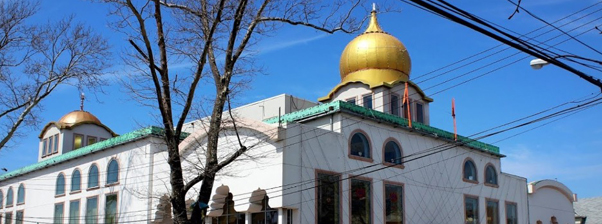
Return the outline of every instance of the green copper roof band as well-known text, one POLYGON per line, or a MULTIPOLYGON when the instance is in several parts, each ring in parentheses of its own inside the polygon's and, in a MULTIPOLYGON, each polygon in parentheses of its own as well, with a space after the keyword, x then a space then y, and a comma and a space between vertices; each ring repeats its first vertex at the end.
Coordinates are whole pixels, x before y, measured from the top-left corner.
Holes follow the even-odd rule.
MULTIPOLYGON (((408 120, 405 118, 370 109, 350 103, 342 101, 336 101, 301 110, 280 116, 280 123, 289 123, 320 114, 335 111, 339 111, 344 110, 350 112, 377 119, 386 122, 398 125, 409 129, 408 120)), ((440 138, 446 139, 450 141, 454 141, 454 134, 440 129, 417 122, 413 122, 413 126, 411 130, 418 131, 440 138)), ((458 135, 458 142, 464 143, 468 146, 479 149, 499 155, 499 147, 478 141, 462 136, 458 135)), ((273 117, 264 120, 264 122, 272 124, 278 123, 278 117, 273 117)))
POLYGON ((73 159, 108 148, 110 148, 122 144, 133 141, 140 138, 145 137, 149 135, 161 136, 164 131, 162 128, 152 126, 145 128, 141 129, 119 136, 109 139, 90 145, 83 147, 61 155, 55 157, 49 158, 39 162, 7 173, 0 176, 0 181, 25 174, 40 169, 54 165, 73 159))

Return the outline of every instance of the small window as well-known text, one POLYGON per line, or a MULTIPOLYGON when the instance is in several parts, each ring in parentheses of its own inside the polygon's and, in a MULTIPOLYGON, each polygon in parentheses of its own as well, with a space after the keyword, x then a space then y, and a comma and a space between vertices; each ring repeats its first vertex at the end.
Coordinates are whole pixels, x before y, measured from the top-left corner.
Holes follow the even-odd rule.
POLYGON ((478 208, 479 208, 478 202, 478 198, 477 197, 465 196, 465 223, 468 224, 479 224, 479 212, 478 208))
POLYGON ((54 217, 53 224, 62 224, 64 219, 64 203, 56 203, 54 207, 54 217))
POLYGON ((74 150, 79 148, 83 147, 83 142, 84 136, 79 134, 74 134, 73 147, 74 150))
POLYGON ((71 201, 69 205, 69 224, 79 224, 80 222, 80 201, 79 199, 77 200, 71 201))
POLYGON ((397 164, 402 164, 402 155, 401 150, 398 144, 394 141, 388 141, 385 146, 384 153, 384 162, 388 163, 397 164))
POLYGON ((116 183, 118 182, 119 166, 116 160, 114 159, 112 159, 109 163, 107 170, 107 184, 111 184, 116 183))
POLYGON ((86 199, 86 206, 85 223, 88 224, 97 224, 98 208, 98 197, 92 197, 86 199))
POLYGON ((290 209, 285 210, 287 211, 286 216, 287 214, 286 219, 286 224, 293 224, 294 219, 292 218, 294 218, 293 215, 293 211, 294 210, 290 209))
POLYGON ((58 134, 54 135, 54 152, 58 152, 58 151, 59 135, 58 134))
POLYGON ((43 139, 42 142, 42 155, 45 156, 49 154, 51 153, 47 151, 47 147, 48 147, 47 143, 48 139, 43 139))
POLYGON ((350 103, 355 105, 356 103, 356 98, 354 97, 352 98, 350 98, 346 99, 346 102, 350 103))
POLYGON ((88 188, 92 188, 100 186, 99 185, 99 177, 98 168, 94 163, 90 168, 88 175, 88 188))
POLYGON ((81 174, 79 170, 77 169, 75 169, 72 174, 71 187, 71 192, 76 192, 81 190, 81 174))
POLYGON ((397 95, 391 94, 391 96, 390 101, 391 99, 390 106, 390 111, 392 115, 400 116, 399 110, 400 110, 399 100, 399 96, 397 95))
POLYGON ((477 176, 476 167, 474 163, 471 159, 467 159, 464 164, 463 173, 463 179, 469 181, 473 182, 477 182, 478 181, 477 176))
POLYGON ((113 224, 117 223, 117 197, 116 193, 111 195, 107 195, 106 197, 105 204, 105 224, 113 224))
POLYGON ((506 203, 506 224, 517 224, 518 222, 517 209, 517 205, 514 203, 506 203))
POLYGON ((372 219, 371 214, 371 193, 371 182, 366 180, 358 179, 351 179, 351 219, 350 223, 371 223, 372 219))
POLYGON ((96 143, 97 142, 97 138, 93 136, 88 136, 87 139, 87 145, 91 145, 96 143))
POLYGON ((7 192, 6 199, 6 207, 14 206, 13 205, 14 200, 13 196, 14 198, 13 188, 11 187, 10 186, 7 192))
POLYGON ((361 103, 363 103, 363 107, 370 109, 374 108, 373 107, 372 96, 372 94, 367 94, 362 97, 363 102, 361 103))
POLYGON ((371 158, 370 151, 370 144, 366 136, 360 132, 355 132, 352 136, 350 143, 350 154, 354 156, 357 156, 367 158, 371 158))
POLYGON ((492 165, 488 165, 486 168, 485 173, 485 183, 490 184, 488 185, 493 185, 497 186, 498 184, 497 178, 497 174, 495 169, 492 165))
POLYGON ((422 123, 424 123, 424 113, 423 104, 421 103, 416 102, 415 104, 416 106, 416 121, 422 123))
POLYGON ((48 151, 49 153, 53 153, 55 151, 53 141, 53 139, 54 141, 53 136, 50 136, 48 139, 48 151))
POLYGON ((23 224, 24 218, 24 211, 22 210, 20 210, 16 212, 15 223, 16 224, 23 224))
POLYGON ((25 189, 23 184, 20 184, 18 189, 17 196, 17 205, 24 204, 25 200, 25 189))
POLYGON ((64 173, 60 173, 57 178, 56 183, 55 195, 57 196, 64 195, 65 193, 65 178, 63 174, 64 173))
POLYGON ((499 212, 498 201, 488 200, 486 202, 487 210, 486 208, 487 214, 487 224, 499 224, 499 212))
POLYGON ((403 187, 399 185, 385 184, 385 223, 390 224, 404 224, 403 220, 404 216, 403 214, 404 210, 403 205, 403 187))

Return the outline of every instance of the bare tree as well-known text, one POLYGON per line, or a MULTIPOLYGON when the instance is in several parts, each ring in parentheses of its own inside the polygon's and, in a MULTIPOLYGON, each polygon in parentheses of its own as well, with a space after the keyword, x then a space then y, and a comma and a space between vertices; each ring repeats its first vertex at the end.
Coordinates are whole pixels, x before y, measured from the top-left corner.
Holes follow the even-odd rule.
POLYGON ((99 86, 101 71, 107 67, 106 59, 109 54, 109 47, 106 41, 81 24, 75 24, 71 18, 67 18, 54 23, 26 25, 26 21, 38 11, 38 4, 28 1, 9 0, 0 2, 0 127, 3 131, 0 135, 0 150, 6 146, 13 137, 19 135, 19 126, 34 126, 38 123, 37 116, 42 109, 40 104, 57 86, 68 83, 90 87, 99 86))
MULTIPOLYGON (((271 34, 283 25, 297 25, 309 27, 319 31, 328 33, 341 32, 353 32, 358 30, 360 22, 352 16, 353 11, 362 6, 362 1, 336 0, 332 1, 298 0, 203 0, 197 1, 175 0, 102 0, 114 5, 115 9, 112 13, 120 18, 115 27, 128 36, 131 49, 124 57, 125 62, 135 68, 135 73, 126 86, 130 89, 135 98, 144 105, 151 106, 158 109, 161 115, 160 119, 165 130, 164 139, 168 152, 168 162, 170 169, 170 198, 175 223, 201 223, 206 212, 195 205, 190 220, 187 216, 185 201, 185 194, 199 183, 201 184, 198 196, 197 203, 206 205, 209 201, 216 174, 250 149, 239 140, 237 150, 225 158, 218 158, 218 139, 224 123, 223 112, 230 108, 229 104, 232 93, 239 89, 249 75, 258 71, 250 47, 259 41, 262 36, 271 34), (193 177, 184 177, 179 145, 184 123, 189 120, 194 110, 207 108, 207 136, 203 154, 205 158, 203 170, 193 177), (189 70, 174 69, 186 64, 189 70), (202 95, 201 91, 214 93, 202 95), (203 101, 198 98, 210 100, 203 101)), ((236 131, 236 122, 231 116, 230 121, 236 131)))

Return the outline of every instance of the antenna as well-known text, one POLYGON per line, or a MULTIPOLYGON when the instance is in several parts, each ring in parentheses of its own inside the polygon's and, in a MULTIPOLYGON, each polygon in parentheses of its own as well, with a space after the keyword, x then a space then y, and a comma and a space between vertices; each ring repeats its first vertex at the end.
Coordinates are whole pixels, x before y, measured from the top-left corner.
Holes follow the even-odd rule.
POLYGON ((81 100, 80 105, 80 110, 83 111, 84 111, 84 104, 85 94, 82 92, 81 91, 80 100, 81 100))
POLYGON ((376 3, 372 3, 372 11, 376 11, 376 3))

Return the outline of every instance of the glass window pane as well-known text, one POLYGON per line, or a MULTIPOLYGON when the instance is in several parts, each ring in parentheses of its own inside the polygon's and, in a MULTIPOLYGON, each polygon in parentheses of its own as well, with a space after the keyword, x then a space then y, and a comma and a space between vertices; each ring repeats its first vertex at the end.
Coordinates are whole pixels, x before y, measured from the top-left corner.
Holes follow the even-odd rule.
POLYGON ((106 195, 105 210, 105 224, 115 224, 117 220, 117 195, 108 195, 107 197, 106 195))
POLYGON ((498 202, 496 201, 487 201, 487 224, 499 224, 499 215, 498 202))
POLYGON ((465 223, 468 224, 477 224, 479 223, 478 218, 479 214, 478 207, 478 198, 469 197, 465 197, 465 223))
POLYGON ((43 139, 42 142, 42 155, 46 155, 51 153, 47 151, 47 143, 48 139, 43 139))
POLYGON ((92 165, 90 168, 88 176, 89 177, 88 182, 88 188, 97 187, 99 186, 99 178, 98 169, 96 165, 92 165))
POLYGON ((61 203, 59 204, 55 204, 54 211, 54 218, 53 223, 56 224, 61 224, 63 223, 64 205, 65 204, 61 203))
POLYGON ((350 98, 345 101, 348 102, 352 104, 356 104, 356 98, 354 97, 355 98, 350 98))
POLYGON ((370 94, 368 95, 364 95, 363 98, 363 106, 370 109, 374 108, 372 106, 372 95, 370 94))
POLYGON ((17 211, 16 213, 15 224, 23 224, 23 217, 24 213, 21 209, 21 211, 17 211))
POLYGON ((5 224, 11 224, 12 222, 12 212, 10 213, 5 213, 5 224))
POLYGON ((56 185, 55 195, 63 195, 65 192, 65 179, 63 173, 59 174, 57 178, 56 185))
POLYGON ((403 186, 385 184, 385 218, 386 224, 403 224, 403 210, 404 212, 403 205, 403 186))
POLYGON ((92 136, 88 136, 87 139, 87 145, 91 145, 97 142, 97 138, 92 136))
POLYGON ((350 145, 350 151, 351 155, 359 156, 369 158, 371 158, 370 153, 370 146, 368 142, 368 139, 361 133, 355 133, 352 137, 350 145))
POLYGON ((107 184, 109 184, 118 182, 118 178, 119 166, 116 160, 112 159, 108 166, 107 179, 107 184))
POLYGON ((477 180, 476 173, 476 168, 473 162, 469 160, 465 162, 464 167, 464 179, 471 180, 477 180))
POLYGON ((78 200, 76 201, 71 201, 69 207, 69 224, 79 224, 80 214, 80 201, 78 200))
POLYGON ((86 214, 85 221, 86 219, 86 224, 97 224, 98 206, 98 198, 96 197, 92 197, 94 198, 88 198, 86 201, 86 214))
POLYGON ((340 223, 340 185, 340 176, 330 174, 318 173, 317 176, 317 208, 317 214, 318 224, 325 224, 340 223))
POLYGON ((72 192, 81 190, 81 175, 79 170, 75 170, 72 175, 71 188, 71 190, 72 192))
POLYGON ((55 151, 53 141, 53 136, 50 136, 48 139, 48 152, 53 152, 55 151))
POLYGON ((351 179, 351 223, 371 223, 371 191, 370 187, 371 183, 370 181, 361 180, 357 179, 351 179))
POLYGON ((20 184, 18 189, 17 198, 17 204, 23 204, 24 202, 25 194, 25 190, 23 184, 20 184))
POLYGON ((3 201, 4 197, 3 193, 0 189, 0 208, 3 208, 4 204, 4 199, 3 201))
POLYGON ((399 108, 400 110, 399 103, 399 97, 396 95, 391 95, 390 110, 393 115, 399 116, 399 108))
POLYGON ((385 146, 385 162, 399 164, 401 164, 402 158, 401 151, 398 145, 393 141, 389 141, 385 146))
POLYGON ((423 105, 420 103, 416 103, 416 120, 417 122, 424 123, 424 116, 423 105))
POLYGON ((74 134, 76 135, 74 135, 74 140, 73 149, 77 149, 83 147, 83 135, 74 134))
POLYGON ((497 185, 497 175, 495 169, 490 165, 488 165, 486 171, 486 182, 490 184, 497 185))
POLYGON ((59 136, 57 133, 54 137, 54 146, 55 152, 58 152, 58 148, 59 136))
POLYGON ((517 209, 516 204, 511 203, 507 203, 509 204, 506 204, 506 216, 507 224, 517 224, 518 222, 517 213, 517 209))
POLYGON ((6 201, 6 206, 9 207, 7 206, 12 206, 13 204, 13 190, 11 186, 7 192, 6 201))

